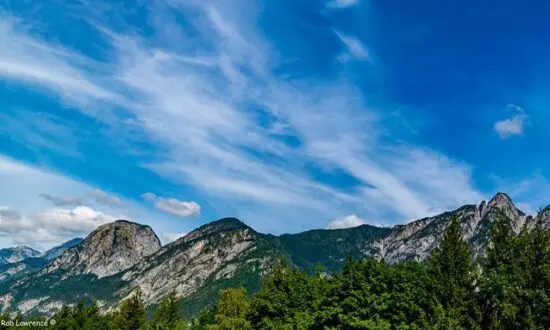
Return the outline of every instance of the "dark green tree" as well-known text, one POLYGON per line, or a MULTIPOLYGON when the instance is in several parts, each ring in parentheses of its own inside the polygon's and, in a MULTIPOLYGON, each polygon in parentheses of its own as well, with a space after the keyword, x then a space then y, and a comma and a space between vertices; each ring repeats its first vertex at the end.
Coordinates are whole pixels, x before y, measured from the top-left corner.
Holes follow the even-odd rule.
POLYGON ((144 306, 142 299, 142 294, 140 289, 138 288, 133 295, 129 298, 123 301, 121 305, 119 310, 114 314, 113 321, 113 325, 115 329, 120 330, 137 330, 144 329, 146 324, 146 316, 144 306))
POLYGON ((216 321, 215 317, 216 313, 216 309, 214 308, 208 308, 201 310, 201 311, 198 317, 194 319, 191 326, 191 330, 202 330, 207 329, 209 325, 214 325, 216 321))
POLYGON ((77 325, 76 321, 74 320, 73 311, 69 306, 65 305, 53 316, 52 320, 53 318, 56 322, 55 323, 55 327, 51 327, 53 328, 61 330, 69 330, 76 329, 76 325, 77 325))
POLYGON ((463 239, 463 233, 458 218, 454 217, 445 230, 441 241, 439 245, 428 259, 428 270, 434 290, 433 292, 445 311, 445 317, 450 324, 457 323, 463 328, 472 329, 477 328, 478 321, 480 314, 476 307, 475 295, 476 275, 477 273, 476 268, 472 261, 472 254, 468 245, 463 239))
POLYGON ((154 315, 152 320, 152 324, 151 328, 157 330, 182 330, 187 328, 186 323, 185 323, 181 314, 176 293, 175 291, 172 291, 167 297, 163 299, 157 308, 154 315))
POLYGON ((503 212, 499 212, 495 223, 490 232, 489 243, 487 250, 487 259, 483 268, 483 277, 480 286, 480 291, 479 295, 484 317, 482 323, 483 328, 492 329, 503 329, 520 328, 518 323, 519 305, 520 301, 518 295, 519 291, 514 282, 516 270, 520 262, 516 258, 521 249, 519 246, 520 241, 515 239, 510 219, 503 212))

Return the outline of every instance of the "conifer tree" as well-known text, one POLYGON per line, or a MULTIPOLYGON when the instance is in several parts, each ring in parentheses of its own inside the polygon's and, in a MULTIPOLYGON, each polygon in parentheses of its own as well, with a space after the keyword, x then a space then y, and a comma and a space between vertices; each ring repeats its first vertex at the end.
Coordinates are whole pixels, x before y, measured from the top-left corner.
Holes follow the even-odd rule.
POLYGON ((472 256, 471 251, 468 245, 463 239, 463 234, 458 220, 455 216, 451 221, 444 232, 442 239, 439 245, 432 254, 428 260, 428 270, 434 289, 434 293, 446 312, 446 316, 456 321, 448 321, 452 323, 456 322, 466 328, 475 328, 476 320, 478 317, 479 313, 475 308, 474 291, 476 269, 472 261, 472 256))
POLYGON ((142 294, 140 289, 138 288, 134 294, 129 298, 123 301, 118 312, 115 314, 113 322, 116 329, 123 330, 139 330, 144 328, 146 323, 145 311, 144 306, 142 299, 142 294))
POLYGON ((483 274, 484 275, 480 286, 480 300, 484 316, 481 327, 495 330, 513 328, 519 327, 517 317, 519 313, 519 306, 518 287, 514 281, 515 277, 517 280, 516 270, 519 263, 517 259, 519 250, 518 243, 520 242, 514 238, 511 221, 504 213, 498 212, 495 224, 491 229, 487 251, 487 259, 484 265, 483 274))
POLYGON ((182 330, 187 328, 182 316, 181 315, 177 297, 176 292, 172 291, 169 295, 162 300, 154 314, 152 322, 152 329, 159 330, 182 330))

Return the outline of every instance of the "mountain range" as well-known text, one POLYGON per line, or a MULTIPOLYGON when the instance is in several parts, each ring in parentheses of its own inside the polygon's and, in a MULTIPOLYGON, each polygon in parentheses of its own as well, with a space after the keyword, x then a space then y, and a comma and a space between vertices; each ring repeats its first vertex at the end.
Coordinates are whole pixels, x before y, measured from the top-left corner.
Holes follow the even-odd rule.
POLYGON ((39 268, 43 266, 60 255, 65 251, 81 243, 84 240, 81 238, 75 238, 56 246, 44 252, 39 251, 26 246, 20 246, 9 248, 0 249, 0 282, 14 279, 39 268))
POLYGON ((352 228, 327 230, 313 230, 295 234, 274 235, 259 233, 236 218, 225 218, 207 224, 164 246, 150 227, 125 220, 120 220, 100 226, 85 238, 72 240, 43 254, 36 255, 36 251, 14 250, 0 254, 4 264, 0 268, 0 309, 4 312, 16 312, 29 315, 51 314, 65 304, 71 305, 83 300, 95 300, 103 311, 114 309, 139 286, 146 306, 152 307, 173 290, 179 296, 185 315, 196 315, 201 309, 214 303, 219 289, 232 286, 244 286, 250 292, 257 291, 263 277, 282 255, 292 264, 310 272, 320 265, 327 274, 340 270, 347 255, 382 258, 390 263, 425 260, 437 246, 446 227, 452 218, 458 217, 466 240, 471 247, 476 260, 483 258, 490 230, 500 214, 505 214, 511 221, 514 231, 531 230, 538 220, 550 229, 550 206, 543 208, 535 218, 520 211, 507 194, 499 193, 489 201, 476 205, 465 205, 455 210, 390 228, 365 225, 352 228))

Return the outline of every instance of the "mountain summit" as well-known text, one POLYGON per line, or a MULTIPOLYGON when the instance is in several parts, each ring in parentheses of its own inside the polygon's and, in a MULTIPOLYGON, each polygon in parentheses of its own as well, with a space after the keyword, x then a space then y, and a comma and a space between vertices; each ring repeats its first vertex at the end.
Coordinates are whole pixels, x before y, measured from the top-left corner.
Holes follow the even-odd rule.
POLYGON ((89 235, 79 244, 69 249, 56 258, 44 269, 42 273, 47 273, 59 270, 61 269, 72 274, 93 274, 100 278, 115 274, 134 265, 141 259, 156 252, 161 246, 160 240, 149 226, 139 224, 124 220, 117 220, 117 221, 103 225, 99 227, 89 235))

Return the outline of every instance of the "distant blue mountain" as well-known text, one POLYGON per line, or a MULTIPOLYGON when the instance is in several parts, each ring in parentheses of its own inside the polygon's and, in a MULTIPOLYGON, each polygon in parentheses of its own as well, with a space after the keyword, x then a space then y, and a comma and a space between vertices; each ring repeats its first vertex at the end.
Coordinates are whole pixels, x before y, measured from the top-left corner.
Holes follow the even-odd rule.
POLYGON ((68 241, 52 248, 49 250, 44 252, 41 257, 47 260, 51 260, 57 257, 63 253, 65 251, 81 243, 84 240, 81 238, 75 238, 73 239, 68 241))
POLYGON ((21 261, 28 258, 40 257, 42 254, 41 252, 26 246, 18 246, 16 247, 0 249, 0 265, 4 265, 21 261))
POLYGON ((2 249, 0 251, 0 283, 10 280, 14 280, 41 268, 67 250, 81 243, 84 240, 81 238, 75 238, 52 248, 42 253, 41 252, 25 246, 2 249))

